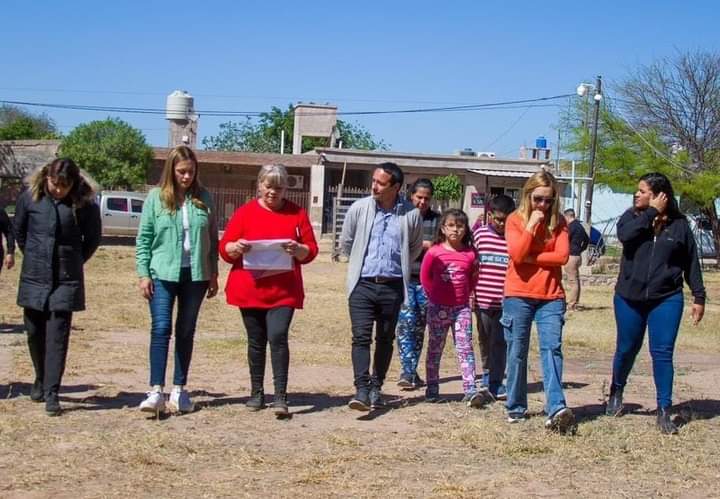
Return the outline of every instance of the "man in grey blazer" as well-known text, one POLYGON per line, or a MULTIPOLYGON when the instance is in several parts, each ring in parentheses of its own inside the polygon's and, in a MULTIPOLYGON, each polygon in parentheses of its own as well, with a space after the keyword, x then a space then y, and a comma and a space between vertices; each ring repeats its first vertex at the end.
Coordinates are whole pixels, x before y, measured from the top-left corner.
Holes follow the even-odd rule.
POLYGON ((372 178, 372 196, 357 200, 349 209, 345 217, 341 237, 341 252, 349 257, 347 288, 352 329, 352 357, 356 394, 349 404, 350 408, 362 411, 383 407, 381 388, 392 358, 396 324, 400 307, 407 298, 406 290, 410 277, 410 265, 419 255, 422 250, 422 218, 419 211, 410 202, 399 195, 404 179, 402 170, 394 163, 382 163, 374 170, 372 178), (370 352, 374 325, 376 329, 372 376, 370 372, 370 352))

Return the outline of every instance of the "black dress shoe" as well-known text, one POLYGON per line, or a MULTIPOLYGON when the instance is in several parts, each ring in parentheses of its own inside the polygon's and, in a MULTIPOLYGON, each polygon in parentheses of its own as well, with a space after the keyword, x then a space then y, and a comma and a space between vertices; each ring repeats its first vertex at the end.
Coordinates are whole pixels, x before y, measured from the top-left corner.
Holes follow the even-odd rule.
POLYGON ((371 406, 369 395, 367 390, 363 389, 358 389, 354 398, 350 401, 348 405, 350 409, 362 411, 369 411, 371 406))
POLYGON ((45 397, 45 402, 46 406, 45 409, 48 416, 59 416, 62 411, 59 401, 58 394, 55 392, 49 392, 45 397))
POLYGON ((260 389, 256 389, 251 392, 251 398, 246 402, 246 407, 253 411, 257 411, 261 410, 265 408, 264 390, 260 389))
POLYGON ((608 401, 606 405, 605 414, 612 417, 618 417, 622 415, 623 407, 623 389, 611 389, 611 392, 608 401))
POLYGON ((375 386, 371 388, 369 393, 370 407, 373 409, 381 409, 386 407, 386 403, 382 394, 380 387, 375 386))
POLYGON ((30 394, 30 399, 34 402, 42 402, 45 400, 43 382, 40 380, 36 379, 33 384, 30 394))
POLYGON ((657 412, 657 425, 661 433, 670 435, 671 434, 677 434, 679 431, 678 427, 672 422, 670 415, 670 408, 662 408, 658 407, 657 412))

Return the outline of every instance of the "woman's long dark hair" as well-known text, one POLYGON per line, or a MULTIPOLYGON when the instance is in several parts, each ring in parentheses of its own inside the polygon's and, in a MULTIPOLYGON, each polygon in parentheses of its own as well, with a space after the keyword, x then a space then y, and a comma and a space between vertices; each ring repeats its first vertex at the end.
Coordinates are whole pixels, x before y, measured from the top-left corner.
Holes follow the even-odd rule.
POLYGON ((58 158, 38 169, 29 176, 28 185, 34 201, 39 201, 43 196, 47 195, 47 178, 50 177, 64 185, 70 185, 71 187, 66 197, 70 199, 73 205, 77 207, 84 205, 91 200, 97 190, 97 187, 87 174, 83 175, 79 168, 73 160, 68 158, 58 158))
POLYGON ((469 248, 473 248, 472 232, 471 232, 469 224, 469 219, 466 213, 459 209, 451 208, 444 211, 441 216, 435 238, 434 243, 438 244, 446 241, 446 237, 442 230, 443 227, 448 219, 453 218, 458 223, 464 224, 465 228, 465 233, 462 240, 462 243, 469 248))
POLYGON ((670 181, 664 174, 657 172, 650 172, 640 177, 638 181, 643 181, 649 186, 651 191, 656 195, 662 192, 666 194, 667 198, 667 204, 666 213, 668 217, 673 219, 680 218, 684 218, 684 216, 680 210, 678 203, 675 197, 674 191, 670 181))

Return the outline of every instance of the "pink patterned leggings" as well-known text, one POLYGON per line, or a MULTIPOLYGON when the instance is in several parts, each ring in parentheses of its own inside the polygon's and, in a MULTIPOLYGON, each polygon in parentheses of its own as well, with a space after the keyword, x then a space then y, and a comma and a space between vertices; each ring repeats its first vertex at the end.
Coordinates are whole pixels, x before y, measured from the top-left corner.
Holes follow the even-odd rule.
POLYGON ((452 306, 440 305, 430 302, 427 311, 427 319, 429 334, 426 362, 426 373, 428 386, 437 386, 439 382, 439 367, 446 340, 448 328, 452 328, 453 337, 463 382, 463 390, 466 394, 476 392, 475 378, 476 372, 474 351, 472 343, 472 316, 471 309, 468 305, 452 306))

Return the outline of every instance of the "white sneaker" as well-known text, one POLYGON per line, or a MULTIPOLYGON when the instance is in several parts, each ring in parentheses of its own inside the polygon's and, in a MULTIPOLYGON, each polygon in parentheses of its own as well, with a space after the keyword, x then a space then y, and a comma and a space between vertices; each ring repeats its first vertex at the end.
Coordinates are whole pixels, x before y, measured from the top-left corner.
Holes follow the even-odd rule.
POLYGON ((141 403, 139 407, 141 411, 145 412, 149 412, 157 414, 165 411, 165 397, 163 391, 152 390, 154 391, 147 392, 147 396, 145 400, 141 403))
POLYGON ((194 404, 191 400, 187 391, 181 387, 174 387, 170 394, 170 397, 168 403, 170 410, 174 412, 187 413, 194 411, 194 404))

